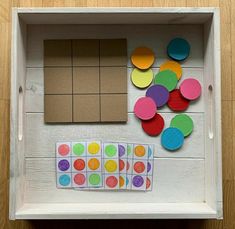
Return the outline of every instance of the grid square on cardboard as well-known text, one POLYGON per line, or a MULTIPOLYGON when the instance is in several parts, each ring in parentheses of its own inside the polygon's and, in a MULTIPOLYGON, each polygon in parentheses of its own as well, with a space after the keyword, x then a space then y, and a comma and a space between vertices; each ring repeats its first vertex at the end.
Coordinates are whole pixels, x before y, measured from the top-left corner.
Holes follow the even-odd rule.
POLYGON ((91 122, 127 122, 127 43, 126 39, 82 39, 68 40, 44 40, 44 82, 45 90, 44 105, 45 109, 44 116, 45 123, 73 123, 78 122, 82 123, 91 122), (66 101, 70 102, 65 105, 66 101), (65 96, 67 99, 65 102, 65 96), (62 97, 57 97, 59 95, 62 97))

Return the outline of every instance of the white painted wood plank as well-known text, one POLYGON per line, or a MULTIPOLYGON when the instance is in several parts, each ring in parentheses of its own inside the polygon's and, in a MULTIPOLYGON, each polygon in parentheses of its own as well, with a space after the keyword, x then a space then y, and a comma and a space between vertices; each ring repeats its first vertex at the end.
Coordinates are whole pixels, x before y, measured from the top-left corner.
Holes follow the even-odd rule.
MULTIPOLYGON (((204 116, 200 113, 191 113, 190 115, 194 121, 195 127, 194 131, 189 137, 185 139, 185 142, 182 148, 176 152, 170 152, 163 149, 160 143, 160 136, 156 137, 151 137, 145 134, 142 129, 140 121, 136 118, 134 114, 128 114, 128 124, 85 124, 57 125, 44 124, 44 117, 42 113, 28 113, 26 116, 27 123, 26 124, 27 131, 26 132, 26 157, 55 157, 55 143, 59 141, 74 141, 80 139, 99 139, 105 141, 111 141, 120 142, 118 141, 130 142, 151 143, 155 145, 155 157, 181 157, 204 158, 204 140, 203 136, 204 126, 204 116)), ((168 113, 164 113, 163 116, 165 120, 165 127, 169 127, 170 121, 174 116, 176 114, 168 113)))
POLYGON ((130 55, 135 48, 139 46, 147 46, 155 51, 156 59, 154 66, 158 66, 167 59, 168 59, 166 49, 170 40, 175 37, 183 37, 188 40, 191 46, 191 50, 189 58, 186 61, 182 62, 182 66, 189 67, 203 67, 203 30, 202 25, 28 25, 28 31, 27 35, 28 40, 27 53, 27 67, 43 67, 43 39, 70 39, 89 38, 93 39, 111 38, 126 38, 128 43, 128 66, 131 66, 130 59, 130 55))
POLYGON ((154 159, 154 182, 153 191, 149 192, 124 192, 90 191, 69 190, 56 188, 55 167, 55 159, 46 158, 40 159, 41 158, 33 159, 26 159, 26 178, 27 186, 25 196, 25 203, 104 203, 152 203, 191 202, 204 202, 204 159, 154 159))

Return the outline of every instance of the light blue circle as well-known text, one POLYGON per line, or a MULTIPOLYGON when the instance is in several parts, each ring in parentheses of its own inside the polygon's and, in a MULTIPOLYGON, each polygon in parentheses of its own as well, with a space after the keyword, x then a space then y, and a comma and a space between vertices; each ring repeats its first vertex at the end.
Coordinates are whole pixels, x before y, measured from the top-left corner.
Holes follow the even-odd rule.
POLYGON ((64 174, 59 177, 59 181, 60 185, 64 186, 68 186, 70 184, 70 180, 71 180, 69 176, 66 174, 64 174))
POLYGON ((190 46, 188 42, 184 39, 180 38, 176 38, 172 40, 171 40, 167 47, 167 53, 169 57, 177 61, 181 61, 186 59, 189 55, 190 51, 190 46))
POLYGON ((126 185, 128 185, 129 184, 129 180, 126 176, 126 185))
POLYGON ((184 141, 184 136, 182 132, 177 128, 170 127, 166 129, 165 129, 162 134, 161 139, 161 143, 164 148, 171 151, 174 151, 178 149, 183 145, 184 141))
POLYGON ((152 151, 150 147, 148 147, 148 157, 151 157, 152 153, 152 151))

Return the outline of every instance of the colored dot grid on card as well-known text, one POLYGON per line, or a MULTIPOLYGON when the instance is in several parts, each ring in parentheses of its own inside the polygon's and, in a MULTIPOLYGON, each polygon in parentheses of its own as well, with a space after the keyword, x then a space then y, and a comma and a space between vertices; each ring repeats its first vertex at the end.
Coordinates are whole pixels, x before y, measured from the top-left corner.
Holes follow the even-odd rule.
POLYGON ((79 141, 75 142, 60 142, 56 143, 56 160, 57 182, 57 188, 70 188, 88 190, 90 189, 95 190, 99 189, 116 190, 138 190, 143 191, 152 189, 153 175, 153 160, 154 154, 152 145, 106 142, 103 143, 99 141, 79 141))

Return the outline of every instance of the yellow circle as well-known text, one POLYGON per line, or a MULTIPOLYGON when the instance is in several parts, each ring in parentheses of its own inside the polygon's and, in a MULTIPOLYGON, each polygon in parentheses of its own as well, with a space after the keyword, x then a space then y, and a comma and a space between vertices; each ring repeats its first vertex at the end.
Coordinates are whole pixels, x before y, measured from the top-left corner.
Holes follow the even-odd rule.
POLYGON ((100 148, 99 144, 95 142, 93 142, 89 144, 88 147, 88 152, 91 154, 97 154, 99 152, 100 148))
POLYGON ((145 147, 141 145, 139 145, 135 147, 134 151, 136 156, 141 157, 143 157, 145 154, 145 147))
POLYGON ((181 66, 178 62, 174 61, 167 61, 163 63, 160 67, 160 71, 169 70, 170 70, 176 73, 178 80, 181 78, 182 74, 182 70, 181 66))
POLYGON ((132 64, 138 68, 144 70, 144 69, 148 69, 154 62, 155 57, 153 51, 150 49, 146 47, 139 47, 135 49, 132 54, 131 57, 132 64))
POLYGON ((109 160, 105 162, 105 169, 109 172, 115 172, 117 169, 117 165, 116 161, 112 160, 109 160))
POLYGON ((131 76, 132 83, 137 87, 140 88, 145 88, 149 86, 152 82, 153 78, 153 71, 151 69, 145 70, 147 71, 142 71, 136 68, 132 71, 131 76))
POLYGON ((119 176, 119 187, 123 187, 125 182, 124 178, 121 176, 119 176))
POLYGON ((95 170, 99 168, 100 164, 99 160, 95 158, 91 158, 88 162, 88 166, 91 170, 95 170))

